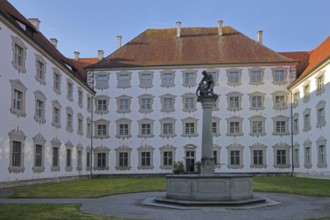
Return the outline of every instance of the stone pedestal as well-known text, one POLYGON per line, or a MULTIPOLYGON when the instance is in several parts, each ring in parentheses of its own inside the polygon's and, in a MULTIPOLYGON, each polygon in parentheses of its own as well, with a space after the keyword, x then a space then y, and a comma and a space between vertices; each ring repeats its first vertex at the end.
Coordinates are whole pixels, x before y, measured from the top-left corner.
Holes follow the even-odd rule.
POLYGON ((199 96, 198 98, 198 102, 200 102, 202 106, 203 111, 202 124, 202 142, 201 167, 201 174, 214 174, 215 164, 214 166, 213 144, 212 123, 212 108, 213 108, 218 97, 217 95, 212 95, 214 96, 199 96))

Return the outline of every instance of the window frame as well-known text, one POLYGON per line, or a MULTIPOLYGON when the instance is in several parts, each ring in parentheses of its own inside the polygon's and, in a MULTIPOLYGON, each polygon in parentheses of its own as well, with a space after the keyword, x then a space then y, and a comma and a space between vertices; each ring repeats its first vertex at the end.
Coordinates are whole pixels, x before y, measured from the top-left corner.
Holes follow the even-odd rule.
POLYGON ((285 169, 290 168, 291 164, 290 166, 290 145, 281 142, 281 143, 276 144, 271 147, 273 148, 274 162, 273 167, 276 168, 281 169, 285 169), (284 156, 285 158, 285 164, 279 164, 277 158, 278 160, 278 156, 284 156), (278 155, 279 152, 277 151, 285 151, 285 155, 278 155))
POLYGON ((250 82, 248 83, 251 85, 257 86, 259 85, 263 85, 264 83, 263 76, 264 78, 264 68, 256 67, 254 68, 250 68, 249 71, 250 82), (257 72, 261 73, 260 74, 259 78, 261 79, 259 81, 255 81, 252 79, 256 77, 253 75, 257 72))
POLYGON ((277 115, 279 116, 272 117, 273 121, 273 133, 271 134, 278 136, 288 135, 290 134, 289 129, 289 117, 282 115, 277 115), (283 132, 279 132, 277 128, 277 122, 285 122, 284 132, 283 130, 283 132))
POLYGON ((123 71, 121 72, 117 72, 117 88, 123 88, 121 89, 131 88, 131 76, 132 72, 129 72, 123 71), (127 79, 123 80, 122 78, 123 76, 127 76, 127 79))
MULTIPOLYGON (((227 134, 225 135, 230 136, 241 136, 245 135, 243 133, 243 118, 237 116, 233 116, 231 117, 226 119, 227 123, 227 134), (232 129, 233 124, 231 123, 238 123, 238 130, 239 132, 232 132, 231 133, 232 129)), ((233 128, 236 128, 236 124, 235 127, 233 128)))
POLYGON ((9 173, 24 173, 25 167, 24 160, 25 148, 25 144, 26 136, 23 132, 23 131, 19 129, 19 127, 17 127, 17 128, 12 130, 8 133, 9 137, 10 150, 9 163, 8 169, 9 173), (15 150, 16 143, 19 143, 20 145, 19 152, 17 153, 15 150), (14 162, 17 155, 18 153, 19 154, 18 157, 19 164, 16 164, 16 162, 14 162))
POLYGON ((53 100, 52 103, 52 126, 56 128, 61 128, 61 110, 62 106, 57 100, 53 100), (56 108, 58 111, 58 115, 56 115, 56 108))
POLYGON ((250 110, 257 110, 255 111, 263 110, 265 109, 264 104, 266 94, 265 93, 257 92, 259 91, 248 94, 249 96, 250 106, 250 110), (260 106, 254 106, 254 103, 258 101, 254 100, 255 97, 260 97, 260 106))
POLYGON ((132 137, 131 132, 131 126, 132 120, 128 118, 121 118, 117 120, 116 121, 116 125, 117 129, 116 138, 123 139, 127 138, 131 138, 132 137), (121 125, 125 125, 123 124, 127 125, 127 134, 121 134, 121 125))
POLYGON ((44 172, 45 168, 44 162, 45 154, 45 145, 46 141, 44 137, 43 137, 41 133, 39 133, 33 137, 32 140, 33 140, 34 152, 33 165, 32 169, 34 173, 40 173, 44 172), (41 147, 41 155, 37 155, 37 147, 41 147), (40 159, 40 165, 37 165, 37 160, 40 159))
POLYGON ((317 103, 316 108, 316 117, 317 115, 316 122, 316 128, 322 128, 326 126, 326 114, 325 110, 326 106, 326 101, 322 100, 321 100, 317 103), (320 110, 322 110, 322 113, 320 113, 320 110))
POLYGON ((176 160, 175 159, 176 147, 175 147, 172 145, 166 144, 159 148, 160 152, 160 169, 165 170, 172 170, 176 160), (171 153, 171 155, 165 155, 165 153, 171 153), (170 162, 172 163, 169 163, 170 162))
MULTIPOLYGON (((131 103, 132 97, 130 96, 125 95, 121 95, 121 96, 116 97, 117 107, 117 113, 121 113, 125 114, 126 113, 130 113, 131 111, 131 103), (127 101, 127 108, 123 109, 122 106, 123 106, 121 102, 122 101, 124 100, 127 101)), ((126 104, 125 105, 126 107, 126 104)))
POLYGON ((257 143, 250 146, 249 145, 251 160, 250 167, 253 168, 261 169, 263 168, 267 168, 266 156, 267 154, 267 146, 264 145, 259 143, 257 143), (261 164, 256 164, 255 161, 255 151, 260 151, 262 152, 261 159, 262 159, 261 164))
POLYGON ((106 95, 97 95, 99 96, 95 96, 94 99, 95 107, 95 111, 93 111, 97 114, 103 115, 109 113, 109 109, 110 97, 106 95), (105 102, 100 104, 100 101, 105 102), (100 106, 102 106, 102 109, 100 109, 100 106))
POLYGON ((311 130, 311 110, 310 108, 306 108, 303 113, 303 131, 306 132, 310 130, 311 130))
POLYGON ((235 143, 235 144, 228 145, 226 148, 227 148, 227 168, 230 169, 242 169, 244 167, 243 158, 244 160, 243 155, 244 147, 242 145, 238 144, 235 143), (238 163, 239 164, 232 164, 232 156, 235 156, 236 159, 234 160, 238 159, 238 163), (239 154, 239 155, 232 155, 232 152, 238 152, 239 154), (238 156, 238 158, 236 157, 238 156))
POLYGON ((101 90, 108 89, 109 87, 109 85, 110 73, 106 72, 98 72, 96 73, 95 74, 95 79, 96 83, 95 88, 101 90), (104 77, 104 79, 102 80, 100 80, 100 77, 104 77))
POLYGON ((227 81, 227 85, 230 86, 234 87, 239 86, 242 84, 242 69, 236 68, 229 68, 231 69, 226 69, 227 81))
POLYGON ((52 172, 56 172, 60 171, 60 162, 61 146, 61 141, 57 138, 53 138, 51 141, 52 151, 51 166, 51 170, 52 172), (54 154, 56 148, 57 149, 57 153, 56 158, 54 154), (56 160, 56 164, 54 163, 56 160))
POLYGON ((26 67, 27 49, 28 49, 26 45, 24 43, 19 37, 11 35, 12 41, 12 54, 13 52, 12 62, 11 62, 13 66, 18 72, 19 73, 25 73, 27 72, 26 67), (16 49, 16 48, 20 48, 22 52, 20 53, 22 54, 16 54, 18 53, 16 49), (21 56, 21 58, 18 57, 21 56), (18 61, 21 60, 20 62, 18 61))
POLYGON ((145 113, 145 114, 153 112, 153 104, 154 96, 150 94, 143 94, 138 96, 139 102, 139 112, 141 113, 145 113), (148 105, 151 107, 149 108, 145 108, 144 105, 145 107, 143 100, 149 100, 149 104, 147 104, 148 107, 148 105))
POLYGON ((194 87, 197 85, 197 70, 186 70, 182 71, 182 77, 183 81, 182 86, 187 87, 189 88, 194 87))
POLYGON ((171 70, 162 70, 164 71, 160 71, 161 75, 161 85, 159 86, 167 88, 172 87, 176 86, 175 85, 175 71, 171 70), (172 76, 169 81, 168 83, 166 82, 165 84, 165 78, 167 82, 168 77, 167 79, 165 76, 166 75, 170 75, 172 76))
POLYGON ((196 94, 192 93, 186 93, 182 95, 181 94, 183 106, 182 110, 183 112, 187 112, 189 113, 197 111, 196 102, 197 104, 197 98, 196 94), (187 102, 188 100, 188 104, 187 102))
POLYGON ((153 130, 154 130, 153 128, 153 124, 154 120, 147 118, 143 118, 139 120, 138 121, 139 130, 138 137, 141 138, 150 138, 154 137, 153 130), (143 127, 145 125, 149 125, 149 128, 143 127), (150 132, 145 133, 145 131, 147 131, 149 130, 150 132))
POLYGON ((271 82, 275 85, 278 85, 279 86, 287 84, 288 80, 287 82, 288 74, 288 69, 284 67, 274 67, 276 68, 271 68, 272 70, 273 81, 271 82), (284 80, 279 80, 278 77, 280 76, 276 75, 280 72, 278 71, 283 71, 282 74, 283 72, 283 77, 282 76, 279 78, 284 78, 282 79, 284 80))
POLYGON ((18 117, 25 117, 26 115, 26 93, 27 89, 23 83, 18 79, 14 79, 16 80, 10 80, 11 88, 11 103, 10 112, 18 117), (18 101, 16 94, 20 94, 20 98, 18 101), (19 104, 18 106, 18 102, 19 100, 19 104))
POLYGON ((116 165, 115 169, 118 170, 130 170, 131 168, 131 154, 132 148, 129 147, 125 145, 121 145, 115 149, 116 153, 116 165), (127 154, 127 164, 128 165, 124 166, 121 161, 122 159, 121 154, 123 153, 127 154))
POLYGON ((237 111, 241 111, 242 109, 242 98, 243 94, 239 92, 231 92, 227 94, 226 93, 227 99, 227 103, 228 105, 227 110, 230 111, 236 112, 237 111), (238 100, 233 100, 233 98, 237 99, 238 100))
POLYGON ((57 67, 53 67, 53 91, 58 95, 62 94, 61 93, 61 87, 62 79, 62 75, 60 71, 57 67))
MULTIPOLYGON (((94 122, 94 127, 95 125, 94 134, 94 138, 99 139, 109 138, 110 137, 109 132, 109 127, 110 121, 109 121, 105 119, 99 119, 95 121, 94 122), (98 126, 100 125, 105 126, 105 132, 104 134, 99 132, 99 128, 98 126)), ((102 130, 103 132, 103 129, 102 130)))
POLYGON ((197 128, 198 118, 188 117, 181 120, 182 122, 182 137, 187 137, 192 138, 190 137, 195 137, 199 136, 197 129, 198 127, 197 128), (192 131, 190 126, 188 127, 189 131, 187 134, 187 127, 188 123, 189 125, 193 125, 193 132, 190 131, 192 131))
POLYGON ((73 148, 73 143, 72 145, 71 141, 69 141, 65 143, 66 154, 65 155, 65 171, 67 172, 71 172, 73 169, 73 150, 72 152, 73 148))
POLYGON ((66 106, 66 130, 67 132, 72 133, 73 131, 73 118, 74 113, 72 108, 68 106, 67 108, 66 106))
MULTIPOLYGON (((101 145, 93 149, 94 153, 94 165, 93 169, 96 170, 109 170, 109 155, 110 149, 106 147, 101 145), (104 155, 104 164, 103 166, 99 166, 99 154, 104 155)), ((101 159, 103 159, 102 157, 101 159)))
POLYGON ((139 87, 144 89, 148 89, 153 87, 153 81, 154 75, 153 71, 149 71, 146 70, 138 72, 139 74, 139 87), (150 78, 144 78, 144 76, 148 76, 150 78))
POLYGON ((36 72, 35 77, 36 81, 37 81, 42 85, 46 85, 46 66, 47 62, 45 60, 41 55, 37 54, 35 54, 35 64, 36 72), (40 65, 41 63, 41 67, 40 65))
POLYGON ((250 136, 261 137, 266 135, 266 131, 265 127, 266 117, 265 117, 261 115, 255 115, 250 117, 249 116, 250 124, 250 132, 249 134, 250 136), (257 122, 261 122, 261 131, 259 132, 254 132, 255 130, 254 123, 257 122))
POLYGON ((38 90, 36 90, 35 92, 34 90, 35 104, 34 119, 37 123, 41 124, 45 124, 46 122, 45 116, 46 112, 46 97, 42 91, 38 90), (42 106, 39 105, 39 103, 42 103, 42 106))
POLYGON ((166 94, 165 94, 161 96, 160 95, 161 103, 161 112, 165 112, 167 113, 176 111, 175 110, 175 100, 176 96, 168 93, 166 94), (169 106, 173 108, 169 108, 164 105, 166 104, 165 101, 167 99, 172 99, 170 100, 171 102, 171 106, 169 106))
POLYGON ((288 92, 284 91, 276 91, 272 93, 273 105, 273 109, 275 110, 279 110, 279 111, 288 109, 288 92), (278 97, 283 97, 283 100, 278 99, 278 97))
POLYGON ((159 136, 163 138, 172 138, 176 137, 176 131, 175 127, 176 119, 174 118, 169 117, 165 117, 165 118, 160 119, 161 132, 159 136), (169 133, 165 133, 165 130, 164 125, 166 124, 172 124, 172 131, 169 135, 169 133))
POLYGON ((139 171, 141 169, 143 170, 152 169, 154 168, 153 161, 153 156, 154 148, 152 146, 148 145, 144 145, 137 148, 138 152, 138 167, 139 171), (146 165, 143 160, 143 153, 149 153, 149 163, 146 165))

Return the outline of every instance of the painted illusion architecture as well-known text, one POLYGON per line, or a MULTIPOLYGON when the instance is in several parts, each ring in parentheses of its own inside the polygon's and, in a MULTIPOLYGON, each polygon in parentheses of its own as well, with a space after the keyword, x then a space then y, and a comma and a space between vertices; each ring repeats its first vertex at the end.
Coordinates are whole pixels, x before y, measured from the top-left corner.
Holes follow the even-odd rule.
POLYGON ((171 174, 175 162, 183 161, 187 173, 198 172, 196 164, 201 161, 202 109, 197 103, 196 89, 202 78, 202 71, 212 74, 214 81, 214 92, 219 96, 212 112, 213 153, 216 173, 291 173, 309 176, 330 177, 329 123, 330 119, 329 106, 330 56, 330 37, 313 50, 304 52, 275 52, 262 44, 262 31, 258 31, 258 40, 253 40, 231 26, 224 26, 220 20, 215 27, 201 28, 184 28, 179 21, 174 28, 146 30, 125 45, 121 46, 121 36, 118 36, 118 49, 106 57, 100 49, 97 58, 80 58, 77 51, 73 59, 66 58, 56 49, 57 39, 45 39, 40 29, 38 19, 27 19, 5 0, 0 0, 0 85, 1 89, 0 160, 0 182, 4 184, 24 180, 40 180, 64 177, 76 177, 85 175, 138 174, 171 174))

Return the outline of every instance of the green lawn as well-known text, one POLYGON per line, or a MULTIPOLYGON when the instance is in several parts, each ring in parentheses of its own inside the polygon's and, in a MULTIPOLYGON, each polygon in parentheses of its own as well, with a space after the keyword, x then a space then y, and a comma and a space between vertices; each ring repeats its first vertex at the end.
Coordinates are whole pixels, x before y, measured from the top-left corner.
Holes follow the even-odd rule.
POLYGON ((99 197, 118 194, 138 192, 155 191, 164 191, 165 189, 166 182, 165 178, 159 178, 107 178, 85 179, 65 182, 28 186, 18 187, 13 189, 14 193, 12 197, 15 198, 78 198, 95 197, 99 197))
MULTIPOLYGON (((53 198, 96 197, 119 194, 136 192, 157 191, 165 191, 166 179, 162 177, 152 178, 127 178, 119 177, 115 178, 85 179, 66 182, 55 183, 20 187, 13 188, 14 193, 12 198, 53 198)), ((86 214, 79 211, 79 205, 67 204, 60 205, 56 204, 0 204, 0 219, 11 219, 15 220, 34 219, 92 219, 101 220, 108 219, 112 220, 117 218, 107 218, 86 214)), ((323 196, 330 197, 330 180, 325 180, 284 176, 263 176, 259 177, 254 177, 254 191, 265 192, 274 192, 295 194, 311 196, 323 196)))
POLYGON ((73 204, 0 204, 0 219, 7 220, 42 220, 46 219, 53 220, 110 220, 120 220, 117 218, 96 216, 80 212, 79 205, 73 204))

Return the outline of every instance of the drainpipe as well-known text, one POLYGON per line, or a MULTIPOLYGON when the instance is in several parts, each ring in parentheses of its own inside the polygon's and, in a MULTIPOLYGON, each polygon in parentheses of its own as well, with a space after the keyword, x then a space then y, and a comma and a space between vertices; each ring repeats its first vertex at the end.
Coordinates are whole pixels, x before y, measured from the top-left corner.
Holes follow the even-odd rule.
MULTIPOLYGON (((93 94, 91 98, 91 141, 90 158, 90 175, 92 179, 93 177, 93 155, 92 157, 93 153, 93 127, 94 123, 93 118, 93 114, 94 98, 95 94, 93 94)), ((94 83, 95 79, 94 78, 94 74, 93 69, 91 70, 92 74, 93 80, 91 84, 92 86, 93 91, 94 89, 94 83)))
POLYGON ((293 98, 292 89, 290 92, 291 102, 290 106, 291 122, 291 147, 292 151, 291 156, 291 163, 292 165, 291 176, 294 176, 294 152, 293 137, 293 108, 292 101, 293 103, 293 98))

